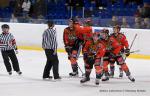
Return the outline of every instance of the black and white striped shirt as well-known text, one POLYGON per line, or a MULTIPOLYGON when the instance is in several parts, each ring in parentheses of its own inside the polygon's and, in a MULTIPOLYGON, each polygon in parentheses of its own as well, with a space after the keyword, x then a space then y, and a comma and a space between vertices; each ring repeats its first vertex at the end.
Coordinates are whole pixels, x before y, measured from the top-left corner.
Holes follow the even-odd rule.
POLYGON ((11 33, 7 32, 9 33, 4 33, 0 34, 0 46, 1 44, 0 50, 5 51, 15 49, 17 49, 16 42, 14 37, 11 33))
POLYGON ((51 28, 50 28, 46 30, 45 30, 43 34, 42 44, 42 48, 45 49, 53 49, 55 52, 57 49, 57 43, 56 34, 56 30, 55 30, 51 28))

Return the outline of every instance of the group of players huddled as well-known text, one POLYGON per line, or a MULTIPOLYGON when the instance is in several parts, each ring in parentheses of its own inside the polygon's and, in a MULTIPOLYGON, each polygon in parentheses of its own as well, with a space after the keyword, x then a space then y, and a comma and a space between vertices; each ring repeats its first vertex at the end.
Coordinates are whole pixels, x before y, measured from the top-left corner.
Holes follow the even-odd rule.
POLYGON ((72 18, 70 19, 69 20, 69 25, 68 27, 64 29, 63 39, 64 41, 65 49, 68 55, 68 59, 70 60, 72 69, 73 72, 69 73, 70 76, 78 76, 78 69, 79 67, 77 62, 80 52, 81 48, 82 50, 83 57, 85 69, 84 79, 83 77, 80 81, 80 83, 84 83, 88 81, 90 81, 90 76, 93 66, 95 67, 96 75, 95 84, 98 85, 99 85, 100 79, 102 78, 102 81, 108 81, 110 77, 113 77, 114 75, 114 63, 116 62, 119 67, 120 71, 120 73, 119 77, 123 77, 123 72, 125 72, 126 76, 133 82, 136 80, 132 77, 128 67, 125 61, 125 56, 129 56, 130 55, 130 51, 128 42, 125 35, 124 34, 120 32, 121 27, 118 25, 114 26, 113 28, 113 32, 114 33, 110 34, 108 29, 96 30, 93 33, 92 30, 92 23, 90 19, 85 20, 84 25, 81 27, 79 23, 76 19, 72 18), (108 64, 109 66, 110 64, 110 72, 109 69, 108 64))

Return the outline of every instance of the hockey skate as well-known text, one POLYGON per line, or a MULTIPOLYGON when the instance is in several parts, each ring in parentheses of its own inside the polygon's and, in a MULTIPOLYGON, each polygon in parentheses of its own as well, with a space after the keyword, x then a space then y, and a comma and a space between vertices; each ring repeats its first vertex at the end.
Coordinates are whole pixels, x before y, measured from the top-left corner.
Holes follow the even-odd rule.
POLYGON ((109 77, 112 78, 114 77, 114 73, 115 69, 114 65, 112 66, 111 64, 110 68, 109 77))
POLYGON ((20 75, 23 73, 21 71, 17 71, 17 74, 20 75))
POLYGON ((98 85, 99 85, 100 79, 95 78, 97 79, 95 79, 95 84, 98 85))
POLYGON ((78 72, 73 72, 69 73, 69 76, 74 77, 78 77, 78 72))
POLYGON ((104 78, 102 78, 102 81, 108 81, 109 79, 110 74, 107 72, 103 73, 105 74, 104 78))
POLYGON ((60 76, 58 77, 54 77, 54 81, 61 81, 62 78, 60 76))
POLYGON ((89 77, 85 77, 79 81, 81 82, 79 83, 84 83, 91 80, 90 79, 89 77))
POLYGON ((49 77, 43 77, 43 80, 50 80, 54 77, 51 76, 47 76, 49 77))
POLYGON ((135 79, 130 75, 129 77, 128 75, 128 79, 133 82, 135 82, 135 79))
POLYGON ((121 69, 120 72, 119 77, 122 78, 123 76, 123 71, 121 69))
POLYGON ((110 74, 110 78, 113 78, 114 76, 114 71, 111 71, 110 74))
POLYGON ((10 75, 12 75, 12 71, 11 71, 7 73, 10 75))
POLYGON ((108 75, 107 77, 106 75, 103 79, 102 77, 102 81, 108 81, 109 79, 108 75))

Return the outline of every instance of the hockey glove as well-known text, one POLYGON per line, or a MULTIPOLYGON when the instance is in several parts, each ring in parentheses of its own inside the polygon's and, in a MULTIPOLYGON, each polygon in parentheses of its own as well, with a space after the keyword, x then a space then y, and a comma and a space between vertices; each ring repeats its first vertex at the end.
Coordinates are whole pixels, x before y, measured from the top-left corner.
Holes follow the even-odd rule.
POLYGON ((83 53, 83 58, 87 58, 86 59, 88 58, 88 54, 87 53, 83 53))
POLYGON ((128 49, 125 49, 125 53, 127 57, 128 56, 130 55, 130 49, 126 48, 128 49))
POLYGON ((110 61, 115 59, 113 58, 116 58, 116 55, 112 53, 110 53, 109 56, 110 61))
POLYGON ((65 49, 67 53, 70 53, 71 52, 71 48, 73 48, 69 46, 65 46, 65 49))

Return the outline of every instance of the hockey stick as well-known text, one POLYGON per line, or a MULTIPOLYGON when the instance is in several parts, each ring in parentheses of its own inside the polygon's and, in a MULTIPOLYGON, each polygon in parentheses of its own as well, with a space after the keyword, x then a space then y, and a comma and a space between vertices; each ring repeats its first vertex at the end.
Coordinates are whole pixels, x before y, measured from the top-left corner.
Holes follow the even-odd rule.
POLYGON ((79 69, 82 74, 83 77, 84 75, 84 74, 82 70, 78 64, 77 65, 79 69))
POLYGON ((79 57, 81 52, 82 46, 83 45, 80 45, 78 50, 77 57, 78 59, 79 57))
MULTIPOLYGON (((133 53, 140 52, 140 50, 133 50, 135 51, 131 51, 128 53, 133 53)), ((77 58, 82 58, 83 56, 84 55, 80 56, 77 58)), ((107 57, 103 57, 103 59, 107 59, 107 57)), ((127 54, 126 52, 125 54, 127 54)))
POLYGON ((137 36, 137 34, 135 34, 134 38, 129 49, 131 50, 132 47, 137 36))
MULTIPOLYGON (((133 39, 130 47, 129 49, 130 51, 132 47, 137 36, 137 34, 135 34, 134 39, 133 39)), ((124 60, 126 60, 127 57, 126 56, 124 60)))
MULTIPOLYGON (((81 44, 77 53, 76 58, 79 58, 80 53, 82 48, 82 46, 81 44)), ((77 63, 77 66, 81 72, 83 77, 84 74, 79 65, 77 63)), ((71 54, 72 53, 69 53, 69 57, 71 54)), ((70 46, 69 48, 71 48, 70 46)))
POLYGON ((129 52, 132 53, 140 52, 140 50, 135 50, 133 51, 129 52))
MULTIPOLYGON (((80 53, 82 48, 82 44, 79 44, 79 49, 77 54, 77 58, 81 57, 80 56, 80 53)), ((84 74, 80 66, 77 64, 77 65, 79 69, 82 74, 83 77, 84 75, 84 74)))

